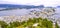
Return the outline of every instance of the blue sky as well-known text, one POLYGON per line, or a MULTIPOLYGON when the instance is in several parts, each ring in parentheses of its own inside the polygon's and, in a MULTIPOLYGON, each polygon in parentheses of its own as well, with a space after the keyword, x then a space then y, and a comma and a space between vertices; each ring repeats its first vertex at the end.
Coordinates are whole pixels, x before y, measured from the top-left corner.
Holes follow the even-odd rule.
POLYGON ((55 6, 60 5, 60 0, 0 0, 0 4, 16 4, 20 5, 18 4, 29 5, 33 5, 37 6, 40 5, 51 6, 55 6))

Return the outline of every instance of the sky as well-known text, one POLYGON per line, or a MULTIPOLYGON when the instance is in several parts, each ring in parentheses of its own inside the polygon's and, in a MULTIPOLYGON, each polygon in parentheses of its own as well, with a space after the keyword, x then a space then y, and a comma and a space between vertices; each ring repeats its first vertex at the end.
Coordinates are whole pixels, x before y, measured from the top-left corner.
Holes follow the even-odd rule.
POLYGON ((20 4, 27 5, 35 5, 36 6, 40 5, 51 6, 55 6, 60 5, 59 2, 60 4, 60 0, 0 0, 0 4, 13 4, 22 5, 20 4))

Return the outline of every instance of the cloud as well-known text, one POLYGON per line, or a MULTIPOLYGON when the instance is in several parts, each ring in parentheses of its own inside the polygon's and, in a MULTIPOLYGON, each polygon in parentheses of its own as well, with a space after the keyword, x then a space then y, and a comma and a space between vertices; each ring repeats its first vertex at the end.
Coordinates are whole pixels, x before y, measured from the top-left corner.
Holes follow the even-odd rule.
POLYGON ((60 5, 59 2, 60 4, 60 0, 0 0, 0 4, 21 4, 30 5, 34 5, 39 6, 37 5, 42 5, 42 4, 46 6, 55 6, 60 5))

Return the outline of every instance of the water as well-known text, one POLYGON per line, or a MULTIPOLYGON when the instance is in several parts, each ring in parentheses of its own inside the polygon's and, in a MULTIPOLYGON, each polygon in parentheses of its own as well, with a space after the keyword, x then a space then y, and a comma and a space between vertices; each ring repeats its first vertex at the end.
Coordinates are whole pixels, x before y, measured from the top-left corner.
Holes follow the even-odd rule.
MULTIPOLYGON (((0 16, 6 16, 13 15, 17 15, 18 16, 27 14, 32 10, 34 10, 34 9, 16 9, 14 10, 10 10, 4 11, 0 11, 0 16)), ((55 13, 57 13, 53 16, 57 17, 60 17, 60 8, 57 8, 55 13)), ((36 9, 35 10, 39 10, 40 9, 36 9)))
POLYGON ((4 16, 15 15, 19 16, 20 15, 28 14, 30 12, 28 10, 24 9, 19 9, 21 10, 18 9, 16 10, 10 10, 4 11, 0 11, 0 16, 4 16))
POLYGON ((60 17, 60 8, 57 8, 55 12, 57 14, 53 15, 58 18, 60 17))

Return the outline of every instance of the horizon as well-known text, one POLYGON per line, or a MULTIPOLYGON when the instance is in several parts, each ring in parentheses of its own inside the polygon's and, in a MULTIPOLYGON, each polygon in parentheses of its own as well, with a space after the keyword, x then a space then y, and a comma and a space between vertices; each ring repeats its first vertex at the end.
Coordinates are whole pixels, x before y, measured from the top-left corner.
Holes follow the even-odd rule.
MULTIPOLYGON (((0 7, 7 6, 33 6, 38 7, 34 5, 25 5, 19 4, 21 5, 11 4, 0 4, 0 7)), ((53 6, 49 6, 41 5, 37 5, 39 6, 50 7, 55 7, 53 6)), ((56 7, 60 7, 60 5, 56 5, 58 6, 54 6, 56 7)))

